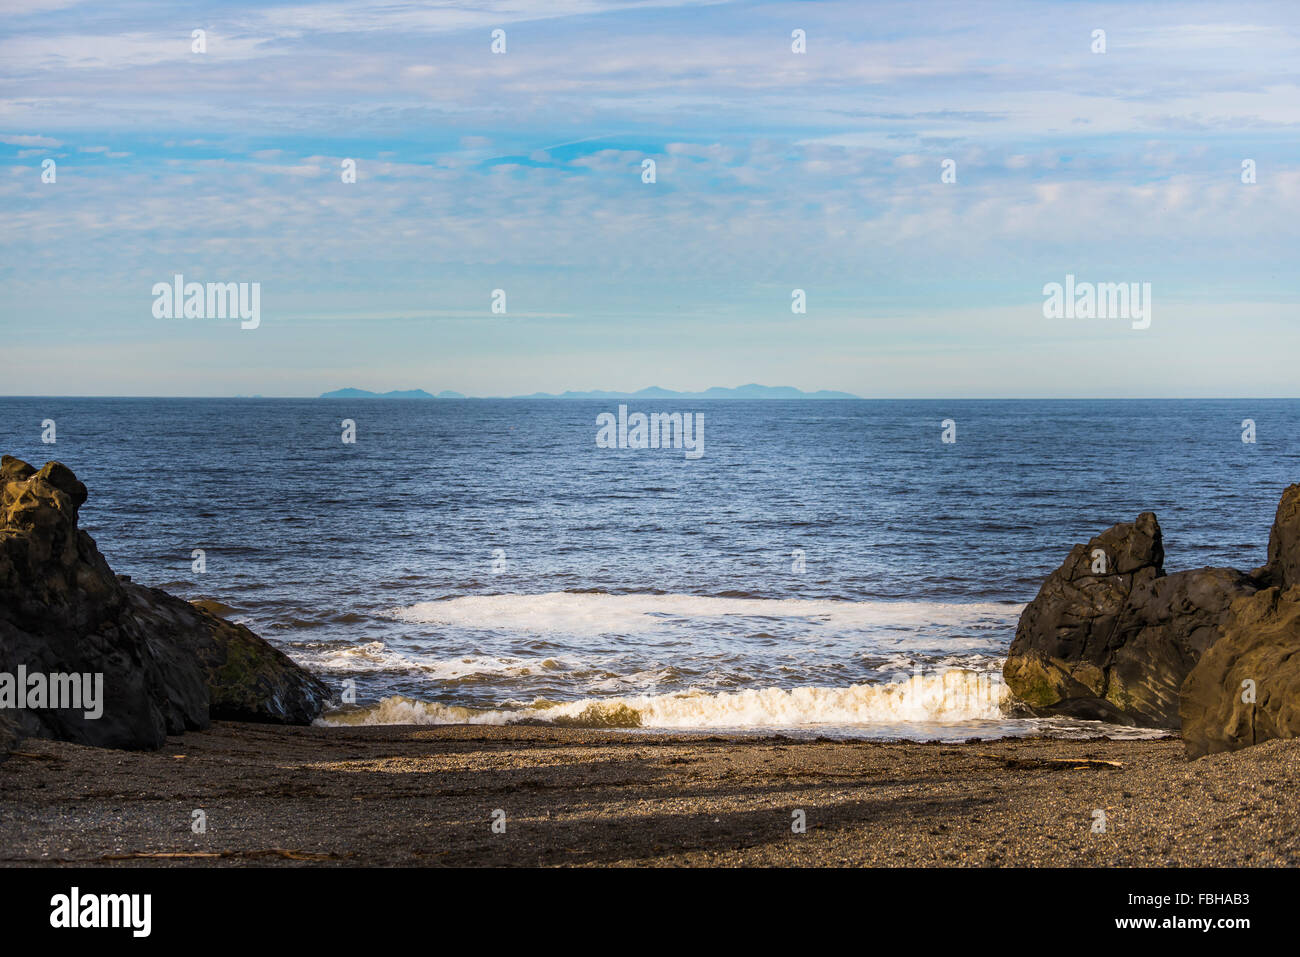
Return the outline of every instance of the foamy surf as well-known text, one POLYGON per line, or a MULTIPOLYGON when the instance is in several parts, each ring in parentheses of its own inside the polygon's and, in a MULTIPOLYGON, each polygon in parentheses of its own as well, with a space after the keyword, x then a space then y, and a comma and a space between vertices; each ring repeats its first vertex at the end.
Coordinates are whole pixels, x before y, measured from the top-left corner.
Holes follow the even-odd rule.
POLYGON ((493 679, 521 677, 576 667, 571 661, 557 656, 535 657, 476 655, 463 655, 443 659, 392 651, 384 642, 376 641, 350 647, 298 652, 298 660, 317 671, 331 673, 354 674, 368 672, 403 672, 420 675, 427 680, 452 683, 469 679, 493 679))
POLYGON ((920 674, 883 684, 858 684, 843 688, 804 687, 785 689, 775 687, 716 693, 693 690, 661 695, 637 695, 557 703, 543 701, 508 709, 481 710, 391 696, 371 707, 327 715, 323 725, 462 724, 500 725, 535 722, 581 727, 632 727, 674 729, 763 728, 790 729, 823 726, 852 726, 953 723, 1001 720, 1008 693, 999 673, 953 669, 940 674, 920 674))
POLYGON ((1014 626, 1024 605, 1008 603, 949 603, 710 597, 681 594, 662 595, 552 592, 541 594, 509 594, 458 597, 414 604, 391 612, 401 621, 467 628, 486 628, 539 634, 554 633, 597 635, 655 630, 675 618, 692 620, 734 618, 801 619, 818 626, 854 629, 872 628, 959 627, 985 628, 1014 626))

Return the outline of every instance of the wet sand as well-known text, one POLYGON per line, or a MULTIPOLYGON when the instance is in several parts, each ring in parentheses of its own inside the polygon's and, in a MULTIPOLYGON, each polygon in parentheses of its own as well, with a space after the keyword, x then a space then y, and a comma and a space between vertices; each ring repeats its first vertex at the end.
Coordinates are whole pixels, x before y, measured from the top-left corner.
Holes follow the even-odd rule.
POLYGON ((1040 739, 944 744, 844 742, 782 738, 651 734, 542 727, 434 727, 292 728, 219 722, 210 731, 177 737, 155 753, 111 751, 30 739, 0 769, 0 863, 7 865, 321 865, 1049 866, 1295 865, 1300 862, 1300 806, 1293 787, 1300 778, 1300 741, 1282 741, 1189 763, 1179 741, 1067 741, 1040 739), (207 833, 192 832, 194 810, 206 813, 207 833), (505 811, 505 833, 493 833, 493 811, 505 811), (791 832, 797 809, 806 814, 806 833, 791 832), (1096 809, 1105 812, 1105 833, 1093 833, 1096 809))

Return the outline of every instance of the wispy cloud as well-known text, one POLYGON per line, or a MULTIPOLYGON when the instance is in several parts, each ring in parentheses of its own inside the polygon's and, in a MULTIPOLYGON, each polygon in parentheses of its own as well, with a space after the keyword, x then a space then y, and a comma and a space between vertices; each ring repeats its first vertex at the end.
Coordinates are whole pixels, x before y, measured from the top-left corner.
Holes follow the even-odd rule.
MULTIPOLYGON (((10 306, 5 327, 33 349, 79 339, 155 358, 113 365, 123 392, 182 364, 205 381, 229 383, 273 354, 297 383, 336 374, 351 361, 403 369, 421 349, 436 385, 497 394, 585 384, 581 363, 675 369, 701 350, 748 382, 764 368, 804 370, 771 378, 876 395, 877 355, 933 355, 933 371, 910 370, 937 393, 953 378, 952 354, 1032 348, 1083 375, 1110 332, 1045 328, 1035 311, 1042 285, 1069 273, 1155 281, 1160 305, 1152 336, 1203 370, 1232 346, 1207 332, 1207 311, 1245 331, 1261 320, 1250 304, 1294 301, 1294 224, 1300 212, 1300 160, 1292 146, 1300 114, 1300 15, 1291 4, 1195 5, 932 3, 921 17, 912 3, 733 3, 504 0, 477 4, 401 2, 230 3, 197 11, 132 0, 117 5, 9 4, 0 38, 0 200, 8 227, 0 237, 0 289, 10 306), (148 312, 148 287, 171 274, 263 282, 266 354, 214 328, 158 324, 148 312), (488 384, 492 367, 527 376, 527 347, 569 375, 488 384), (487 311, 495 288, 508 290, 514 326, 487 311), (788 300, 792 287, 807 289, 810 313, 794 321, 788 300), (491 30, 507 31, 508 53, 491 53, 491 30), (794 28, 806 32, 807 53, 790 50, 794 28), (193 52, 191 30, 206 30, 206 53, 193 52), (1089 49, 1097 28, 1106 29, 1107 53, 1089 49), (57 159, 57 183, 42 179, 46 158, 57 159), (356 183, 342 181, 343 160, 356 160, 356 183), (1245 159, 1257 164, 1257 182, 1241 182, 1245 159), (940 181, 943 162, 952 161, 956 183, 940 181), (643 182, 644 160, 654 160, 655 182, 643 182)), ((0 371, 17 391, 58 391, 87 370, 73 363, 62 387, 37 380, 58 365, 19 363, 8 349, 0 371)), ((963 383, 1017 375, 992 362, 961 373, 963 383)), ((1299 334, 1269 324, 1277 356, 1300 344, 1299 334)), ((1173 388, 1189 373, 1149 368, 1173 388)))

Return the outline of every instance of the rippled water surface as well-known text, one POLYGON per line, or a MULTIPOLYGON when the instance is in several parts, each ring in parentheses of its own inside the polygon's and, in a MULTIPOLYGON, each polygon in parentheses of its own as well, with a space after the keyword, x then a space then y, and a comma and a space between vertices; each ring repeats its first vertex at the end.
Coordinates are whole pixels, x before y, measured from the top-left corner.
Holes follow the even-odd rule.
POLYGON ((331 716, 345 721, 547 721, 656 728, 747 728, 890 737, 944 738, 1093 730, 1088 724, 1010 719, 998 673, 1021 607, 1073 544, 1149 508, 1160 516, 1170 569, 1223 564, 1249 569, 1264 562, 1268 531, 1281 489, 1300 478, 1300 401, 629 402, 630 411, 704 413, 705 456, 694 461, 675 451, 597 449, 595 417, 618 403, 582 400, 162 400, 0 399, 2 449, 37 463, 58 457, 91 488, 82 522, 116 570, 190 598, 209 597, 341 689, 350 678, 359 704, 331 716), (57 421, 57 446, 40 444, 41 421, 57 421), (941 444, 941 420, 957 421, 957 443, 941 444), (355 446, 339 440, 345 417, 358 425, 355 446), (1257 444, 1240 441, 1245 418, 1257 422, 1257 444), (191 568, 195 548, 206 552, 206 572, 191 568))

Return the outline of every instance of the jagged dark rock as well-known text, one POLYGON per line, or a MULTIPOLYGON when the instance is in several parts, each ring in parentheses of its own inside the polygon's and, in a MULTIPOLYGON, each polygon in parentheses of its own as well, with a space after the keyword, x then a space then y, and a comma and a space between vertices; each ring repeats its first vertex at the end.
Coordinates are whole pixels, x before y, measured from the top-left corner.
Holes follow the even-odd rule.
POLYGON ((1165 575, 1159 527, 1153 514, 1144 512, 1135 523, 1118 525, 1083 546, 1076 546, 1023 614, 1003 672, 1012 693, 1036 714, 1064 714, 1181 730, 1189 757, 1248 747, 1270 739, 1300 736, 1300 483, 1283 491, 1269 539, 1267 564, 1248 574, 1228 568, 1207 568, 1165 575), (1109 556, 1108 574, 1098 573, 1090 558, 1097 547, 1109 556))
POLYGON ((1179 727, 1179 689, 1205 650, 1221 636, 1234 599, 1254 593, 1257 584, 1251 577, 1233 569, 1206 568, 1165 575, 1162 534, 1155 514, 1144 512, 1133 522, 1114 526, 1083 545, 1076 545, 1023 613, 1004 668, 1004 677, 1012 693, 1036 715, 1062 715, 1149 727, 1179 727))
POLYGON ((94 745, 124 748, 158 748, 167 735, 204 727, 214 718, 305 724, 319 714, 328 696, 328 688, 252 632, 160 590, 142 587, 114 574, 89 535, 77 528, 78 510, 88 497, 85 485, 64 465, 51 461, 39 470, 11 456, 0 458, 0 672, 15 674, 21 665, 30 673, 103 674, 103 716, 93 720, 73 710, 15 709, 8 715, 23 733, 94 745))
POLYGON ((1300 484, 1293 484, 1283 492, 1270 534, 1267 565, 1261 571, 1261 576, 1267 584, 1285 589, 1300 585, 1300 484))
POLYGON ((1274 586, 1235 602, 1224 635, 1211 647, 1192 670, 1181 689, 1182 736, 1189 757, 1240 749, 1275 738, 1290 738, 1300 735, 1300 585, 1284 591, 1274 586))
POLYGON ((1162 574, 1163 546, 1158 523, 1153 513, 1142 513, 1134 523, 1116 525, 1082 545, 1075 545, 1061 566, 1047 578, 1035 599, 1023 611, 1004 669, 1004 677, 1012 693, 1038 715, 1060 714, 1132 724, 1119 705, 1107 699, 1108 672, 1115 650, 1114 637, 1136 582, 1150 582, 1162 574), (1105 564, 1103 574, 1099 565, 1095 552, 1105 564))
POLYGON ((1182 683, 1207 649, 1218 641, 1230 616, 1234 599, 1253 594, 1257 586, 1252 578, 1235 569, 1211 567, 1172 573, 1136 584, 1115 635, 1105 696, 1138 724, 1169 728, 1179 727, 1179 696, 1182 683))
POLYGON ((1191 671, 1181 690, 1180 711, 1183 738, 1189 757, 1239 749, 1275 738, 1300 736, 1300 483, 1284 490, 1270 534, 1267 564, 1253 573, 1267 587, 1250 597, 1234 602, 1224 632, 1191 671))

